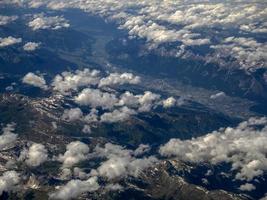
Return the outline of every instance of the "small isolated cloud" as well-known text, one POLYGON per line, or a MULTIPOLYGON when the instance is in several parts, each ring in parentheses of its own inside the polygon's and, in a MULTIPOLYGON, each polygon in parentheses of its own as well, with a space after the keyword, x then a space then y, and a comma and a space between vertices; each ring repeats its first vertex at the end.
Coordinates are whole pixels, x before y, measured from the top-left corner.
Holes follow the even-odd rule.
POLYGON ((220 99, 226 96, 227 95, 223 92, 219 92, 219 93, 214 94, 210 96, 210 99, 220 99))
POLYGON ((163 107, 165 108, 169 108, 175 106, 176 102, 176 99, 172 97, 170 97, 168 98, 161 103, 163 103, 163 107))
POLYGON ((28 148, 30 149, 25 149, 22 151, 19 159, 25 161, 25 162, 28 166, 35 167, 36 167, 40 165, 46 161, 47 161, 48 157, 47 149, 46 149, 44 145, 36 143, 34 143, 28 148))
POLYGON ((74 180, 69 181, 66 185, 62 186, 56 191, 55 192, 50 194, 49 197, 52 199, 60 199, 64 200, 75 199, 81 195, 82 194, 88 192, 92 192, 98 190, 100 187, 97 181, 97 177, 92 177, 85 181, 77 180, 76 179, 74 180))
POLYGON ((20 38, 15 38, 11 36, 3 38, 0 38, 0 47, 4 47, 12 45, 19 43, 23 42, 22 41, 22 39, 20 38))
POLYGON ((140 83, 140 78, 139 76, 135 76, 131 73, 121 73, 123 74, 116 73, 112 73, 107 77, 103 78, 100 80, 99 87, 108 86, 116 85, 131 84, 136 84, 140 83))
POLYGON ((14 190, 18 184, 20 180, 19 174, 17 172, 13 171, 6 171, 6 173, 5 171, 1 177, 0 175, 0 194, 1 196, 4 191, 6 192, 14 190))
POLYGON ((3 25, 5 25, 16 20, 18 17, 19 16, 8 16, 0 15, 0 26, 3 25))
POLYGON ((256 188, 253 184, 247 183, 242 185, 238 188, 242 191, 251 191, 256 189, 256 188))
POLYGON ((8 125, 4 128, 3 128, 2 132, 3 132, 1 136, 0 134, 0 150, 2 150, 13 145, 17 139, 18 135, 14 133, 15 127, 14 129, 15 124, 6 124, 8 125))
POLYGON ((85 144, 79 141, 75 141, 68 144, 66 148, 66 151, 63 156, 61 153, 58 157, 58 160, 63 163, 63 167, 71 167, 79 162, 87 159, 87 155, 89 152, 89 147, 85 144))
POLYGON ((28 84, 33 86, 38 87, 42 89, 47 90, 48 88, 46 84, 46 82, 44 78, 35 74, 31 72, 30 72, 24 76, 22 80, 23 83, 28 84))
POLYGON ((262 175, 267 169, 267 118, 252 118, 247 121, 241 123, 235 128, 228 127, 228 128, 218 130, 201 137, 195 138, 188 140, 172 139, 166 144, 162 146, 159 151, 162 156, 173 156, 183 161, 197 163, 207 162, 215 165, 221 163, 231 163, 233 171, 236 173, 235 178, 241 180, 245 180, 249 181, 254 179, 254 178, 262 175))
POLYGON ((23 49, 26 51, 35 51, 37 49, 39 49, 37 48, 41 45, 39 44, 41 43, 30 42, 26 43, 23 47, 23 49))
POLYGON ((33 20, 28 23, 28 26, 34 30, 34 31, 42 29, 49 29, 56 30, 64 28, 68 28, 70 25, 69 23, 64 17, 60 16, 47 17, 42 14, 38 15, 35 15, 33 20))

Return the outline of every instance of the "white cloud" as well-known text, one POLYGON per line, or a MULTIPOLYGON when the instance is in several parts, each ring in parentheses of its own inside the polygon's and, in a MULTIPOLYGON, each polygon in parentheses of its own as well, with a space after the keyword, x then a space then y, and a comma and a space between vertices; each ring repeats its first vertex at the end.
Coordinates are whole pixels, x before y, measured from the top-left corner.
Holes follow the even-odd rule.
POLYGON ((52 199, 63 199, 61 200, 75 199, 81 195, 82 194, 88 192, 92 192, 98 190, 100 187, 97 181, 97 177, 92 177, 85 181, 77 180, 77 179, 69 181, 66 185, 62 186, 56 191, 55 192, 50 194, 49 197, 52 199))
POLYGON ((267 194, 264 194, 266 195, 262 198, 259 200, 267 200, 267 194))
POLYGON ((100 167, 95 171, 94 170, 90 173, 101 176, 106 177, 111 180, 112 179, 117 179, 122 178, 129 175, 137 177, 138 175, 139 177, 140 172, 158 162, 157 158, 153 156, 140 158, 135 158, 135 152, 131 150, 124 149, 123 147, 118 145, 114 145, 110 143, 106 143, 104 148, 97 146, 94 151, 96 156, 98 157, 102 157, 107 158, 107 160, 101 163, 100 167))
POLYGON ((250 181, 256 177, 262 175, 267 169, 267 127, 267 118, 252 118, 240 124, 235 128, 227 128, 218 130, 201 137, 195 138, 188 140, 172 139, 166 144, 162 146, 159 151, 162 156, 174 156, 181 160, 194 163, 207 162, 215 165, 224 162, 232 164, 232 170, 237 172, 235 178, 238 179, 250 181))
POLYGON ((104 109, 109 109, 113 108, 118 101, 117 97, 114 94, 106 92, 102 92, 101 90, 97 89, 85 88, 87 89, 82 90, 75 98, 75 102, 79 104, 80 105, 89 105, 94 108, 99 107, 106 108, 104 109))
MULTIPOLYGON (((233 30, 250 35, 255 34, 266 33, 267 29, 267 23, 265 22, 267 5, 255 1, 249 2, 236 3, 229 1, 220 2, 210 1, 201 2, 197 1, 173 1, 143 0, 139 1, 131 0, 123 2, 119 0, 108 1, 104 0, 93 0, 89 1, 77 0, 64 1, 60 0, 58 1, 52 1, 42 2, 30 1, 30 4, 45 5, 51 9, 77 8, 95 15, 99 15, 109 20, 115 21, 120 28, 128 31, 130 38, 138 37, 144 39, 150 48, 155 48, 162 44, 167 44, 173 42, 181 42, 184 46, 205 45, 210 45, 213 41, 215 35, 218 45, 224 44, 220 41, 224 36, 223 32, 233 33, 233 30), (226 31, 220 32, 215 28, 221 28, 226 31)), ((232 56, 239 60, 241 67, 245 70, 249 68, 257 68, 266 67, 266 59, 262 53, 265 53, 264 48, 267 45, 262 41, 262 49, 244 49, 240 52, 235 52, 237 48, 221 52, 217 52, 214 56, 208 54, 208 58, 202 58, 207 61, 210 58, 217 59, 217 62, 221 63, 216 56, 223 57, 227 51, 229 52, 228 56, 232 56)), ((179 50, 175 49, 173 50, 178 52, 173 55, 180 55, 179 50)), ((238 67, 238 65, 231 65, 238 67)), ((225 66, 231 66, 227 64, 225 66)))
POLYGON ((237 62, 241 68, 246 69, 246 70, 260 68, 265 67, 265 66, 267 62, 267 43, 260 43, 255 40, 252 38, 247 38, 241 37, 237 38, 233 37, 228 37, 223 40, 222 44, 214 45, 210 46, 216 50, 218 56, 226 57, 224 56, 226 55, 231 56, 237 60, 237 62))
POLYGON ((242 191, 251 191, 256 189, 256 188, 253 184, 247 183, 242 185, 238 188, 242 191))
POLYGON ((100 80, 99 87, 108 86, 116 85, 131 84, 136 84, 140 83, 140 78, 139 76, 135 76, 131 73, 121 73, 123 74, 116 73, 112 73, 107 77, 103 78, 100 80))
POLYGON ((26 43, 23 47, 23 49, 26 51, 35 51, 37 49, 39 49, 37 48, 41 45, 39 44, 41 43, 30 42, 26 43))
POLYGON ((71 121, 81 120, 83 117, 83 113, 80 108, 71 108, 73 109, 64 110, 64 112, 62 116, 63 121, 64 120, 71 121))
POLYGON ((123 121, 127 120, 131 116, 136 114, 136 112, 134 110, 130 109, 127 107, 123 107, 119 109, 117 109, 111 112, 107 112, 102 115, 101 116, 100 118, 101 122, 114 123, 123 121))
POLYGON ((52 83, 53 89, 60 92, 63 94, 65 94, 72 90, 76 90, 84 86, 97 85, 99 81, 99 73, 101 73, 97 70, 93 70, 86 69, 82 70, 76 70, 75 73, 68 72, 64 72, 59 75, 57 75, 54 79, 52 83))
POLYGON ((8 16, 0 15, 0 26, 3 25, 5 25, 16 20, 18 17, 19 16, 8 16))
POLYGON ((139 111, 143 112, 147 112, 151 110, 151 109, 160 98, 160 95, 152 93, 153 92, 147 91, 143 94, 145 95, 141 95, 137 96, 140 98, 138 100, 140 105, 139 110, 139 111))
POLYGON ((45 90, 48 89, 47 84, 46 86, 46 82, 44 78, 35 74, 31 72, 30 72, 24 76, 22 80, 22 82, 33 86, 38 87, 45 90))
POLYGON ((66 148, 67 149, 63 156, 61 153, 58 157, 58 160, 63 163, 63 166, 66 167, 71 167, 79 162, 87 159, 87 155, 89 152, 89 147, 85 144, 81 142, 77 141, 76 141, 68 144, 66 148))
POLYGON ((84 117, 84 121, 88 123, 95 122, 99 121, 98 120, 98 110, 94 108, 92 108, 90 112, 90 113, 85 116, 84 117))
POLYGON ((22 151, 19 159, 22 160, 24 160, 27 165, 29 166, 36 167, 40 165, 46 161, 47 161, 48 157, 48 153, 47 150, 44 145, 36 143, 33 143, 29 148, 22 151))
POLYGON ((57 16, 47 17, 42 14, 38 14, 40 15, 35 15, 33 20, 28 23, 28 26, 34 30, 34 31, 42 29, 48 29, 57 30, 63 28, 68 28, 70 25, 68 21, 61 16, 57 16))
POLYGON ((12 191, 18 184, 20 180, 19 175, 17 172, 13 171, 6 171, 6 173, 5 171, 1 177, 0 175, 0 196, 4 191, 9 192, 7 191, 12 191))
POLYGON ((210 97, 210 99, 219 99, 224 97, 227 95, 223 92, 219 92, 215 94, 212 94, 210 97))
POLYGON ((165 108, 169 108, 175 106, 176 102, 176 99, 172 97, 170 97, 168 98, 161 103, 163 103, 163 107, 165 108))
POLYGON ((3 38, 0 37, 0 47, 4 47, 20 43, 22 42, 22 39, 20 38, 15 38, 11 36, 3 38))
POLYGON ((3 132, 1 136, 0 134, 0 150, 2 150, 13 145, 17 139, 18 135, 14 133, 15 127, 14 129, 15 124, 7 124, 7 126, 3 128, 2 132, 3 132))
POLYGON ((149 151, 150 151, 151 147, 148 145, 144 144, 140 144, 136 150, 134 151, 134 155, 137 156, 143 155, 145 153, 149 151))

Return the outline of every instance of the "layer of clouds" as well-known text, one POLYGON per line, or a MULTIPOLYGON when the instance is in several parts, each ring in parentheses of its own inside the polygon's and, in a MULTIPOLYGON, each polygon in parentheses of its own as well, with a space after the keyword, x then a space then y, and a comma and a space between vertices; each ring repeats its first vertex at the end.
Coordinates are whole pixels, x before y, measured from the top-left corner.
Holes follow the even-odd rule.
POLYGON ((265 66, 267 62, 267 43, 260 43, 255 40, 256 39, 251 38, 237 37, 239 38, 233 37, 228 37, 223 40, 222 44, 214 45, 210 46, 213 48, 217 51, 219 57, 220 56, 224 56, 226 55, 234 57, 242 68, 249 70, 251 67, 254 71, 255 69, 256 68, 260 68, 265 67, 265 66))
POLYGON ((37 49, 39 49, 37 48, 41 45, 39 44, 41 43, 30 42, 26 43, 23 47, 23 49, 26 51, 35 51, 37 49))
POLYGON ((18 135, 14 133, 15 128, 15 124, 7 124, 2 130, 2 135, 0 135, 0 150, 2 150, 9 147, 13 146, 17 139, 18 135))
POLYGON ((28 148, 30 149, 24 149, 21 153, 19 159, 19 160, 24 161, 27 165, 32 167, 36 167, 40 165, 46 161, 48 160, 48 154, 47 150, 44 145, 36 143, 34 143, 28 148))
POLYGON ((49 29, 56 30, 64 28, 68 28, 70 25, 69 23, 64 17, 60 16, 45 16, 42 14, 38 14, 40 15, 36 15, 32 18, 34 19, 28 23, 28 26, 34 30, 34 31, 42 29, 49 29))
POLYGON ((22 39, 20 38, 15 38, 11 36, 3 38, 0 37, 0 47, 4 47, 20 43, 22 42, 22 39))
POLYGON ((19 174, 17 172, 13 171, 7 171, 3 173, 0 177, 0 197, 1 195, 5 190, 6 192, 14 190, 18 184, 20 180, 19 174))
POLYGON ((63 163, 63 167, 67 167, 65 168, 71 167, 79 162, 87 159, 87 156, 89 152, 89 147, 85 144, 79 141, 75 141, 68 144, 66 148, 66 152, 62 155, 61 153, 58 157, 58 161, 62 162, 63 163))
POLYGON ((18 17, 19 16, 8 16, 0 15, 0 26, 3 25, 5 25, 16 20, 18 17))
POLYGON ((215 165, 224 162, 231 163, 233 171, 237 171, 235 177, 237 179, 250 181, 257 177, 262 175, 267 169, 267 146, 266 148, 267 140, 267 118, 252 118, 247 121, 241 123, 235 128, 227 128, 218 130, 201 137, 195 138, 188 140, 172 139, 166 144, 162 146, 159 151, 162 156, 174 156, 181 160, 194 163, 208 162, 215 165))
POLYGON ((45 90, 48 89, 48 85, 47 87, 46 82, 44 78, 35 74, 31 72, 30 72, 24 76, 22 80, 23 83, 28 84, 33 86, 38 87, 45 90))
MULTIPOLYGON (((50 9, 56 9, 77 8, 93 14, 101 16, 108 20, 116 22, 120 28, 128 31, 130 38, 141 38, 145 40, 149 48, 155 48, 160 45, 174 42, 178 42, 182 44, 181 46, 209 45, 213 45, 217 46, 215 55, 209 55, 208 58, 202 58, 208 61, 212 58, 221 64, 220 60, 216 56, 223 58, 228 56, 236 58, 242 69, 266 67, 266 57, 264 56, 266 43, 257 41, 261 47, 253 48, 245 48, 241 46, 231 47, 234 45, 224 44, 225 32, 231 33, 237 32, 245 37, 258 34, 263 34, 267 32, 266 13, 267 6, 261 2, 232 2, 228 1, 224 2, 208 1, 201 2, 197 1, 173 1, 143 0, 139 1, 131 0, 127 1, 112 0, 114 1, 98 0, 87 1, 79 0, 71 0, 66 2, 62 0, 54 1, 49 0, 37 1, 29 0, 25 2, 31 7, 45 6, 50 9), (219 28, 227 31, 217 31, 219 28)), ((179 48, 174 48, 173 51, 178 51, 172 55, 181 56, 185 53, 180 52, 179 48)), ((182 49, 188 51, 187 47, 182 49)), ((245 38, 247 41, 251 38, 245 38)), ((239 65, 231 65, 237 67, 239 65)))

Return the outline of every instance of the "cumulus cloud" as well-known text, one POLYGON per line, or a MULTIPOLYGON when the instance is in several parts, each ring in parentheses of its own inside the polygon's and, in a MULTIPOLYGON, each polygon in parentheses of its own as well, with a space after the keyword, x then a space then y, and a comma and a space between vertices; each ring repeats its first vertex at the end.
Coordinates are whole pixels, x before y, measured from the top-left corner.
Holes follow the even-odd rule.
POLYGON ((172 97, 170 97, 168 98, 161 103, 163 103, 163 107, 165 108, 169 108, 175 106, 176 102, 176 99, 172 97))
POLYGON ((66 185, 62 186, 57 190, 53 193, 52 193, 48 196, 52 199, 61 199, 63 200, 74 199, 78 197, 82 194, 88 192, 92 192, 98 190, 100 187, 97 181, 97 177, 92 177, 85 181, 82 181, 77 179, 69 181, 66 185))
POLYGON ((70 121, 74 121, 79 120, 83 118, 83 113, 80 108, 71 108, 73 109, 64 110, 64 112, 62 116, 62 119, 65 120, 70 121))
POLYGON ((82 90, 75 98, 75 102, 79 104, 80 105, 89 105, 94 108, 98 107, 102 107, 106 109, 110 109, 114 107, 114 106, 118 101, 117 97, 114 94, 106 92, 102 92, 101 90, 97 89, 85 88, 87 89, 82 90))
POLYGON ((24 76, 22 80, 23 83, 28 84, 33 86, 38 87, 42 89, 46 90, 48 89, 48 85, 47 87, 46 82, 44 78, 35 74, 31 72, 30 72, 24 76))
POLYGON ((22 42, 22 39, 20 38, 15 38, 11 36, 3 38, 0 37, 0 47, 4 47, 20 43, 22 42))
POLYGON ((19 174, 17 172, 13 171, 6 171, 6 173, 5 171, 1 177, 0 175, 0 196, 5 190, 6 192, 14 190, 18 184, 20 180, 19 174))
POLYGON ((149 91, 147 91, 143 94, 145 95, 141 95, 137 96, 140 98, 138 100, 140 105, 139 110, 139 111, 144 112, 150 111, 151 109, 155 104, 155 102, 159 100, 160 99, 160 95, 153 93, 149 91))
POLYGON ((34 16, 33 20, 28 23, 28 26, 34 30, 34 31, 42 29, 48 29, 57 30, 63 28, 67 28, 71 25, 69 23, 64 17, 60 16, 55 16, 49 17, 42 15, 44 14, 39 14, 34 16))
POLYGON ((15 128, 15 124, 7 124, 7 126, 2 129, 2 135, 0 135, 0 150, 2 150, 13 145, 17 139, 18 135, 14 133, 15 128))
POLYGON ((242 185, 238 188, 242 191, 251 191, 256 189, 256 188, 253 184, 247 183, 242 185))
POLYGON ((267 140, 267 118, 252 118, 247 121, 240 123, 237 127, 233 128, 230 127, 213 132, 201 137, 195 138, 188 140, 172 139, 166 144, 162 146, 159 151, 162 156, 174 156, 183 161, 195 163, 207 162, 215 165, 224 162, 232 164, 232 170, 236 172, 235 178, 237 179, 250 181, 256 177, 262 175, 267 169, 267 146, 266 148, 267 140))
POLYGON ((70 72, 64 72, 59 75, 57 75, 54 79, 52 83, 54 90, 58 91, 64 94, 65 94, 72 90, 76 90, 84 86, 97 85, 99 81, 99 73, 101 73, 97 70, 93 70, 86 69, 82 70, 76 70, 74 73, 70 72))
POLYGON ((71 167, 79 162, 87 159, 87 155, 89 152, 89 147, 85 144, 79 141, 75 141, 68 144, 66 148, 66 151, 63 156, 61 153, 58 157, 58 160, 63 163, 63 167, 71 167))
POLYGON ((29 42, 27 43, 23 46, 23 49, 26 51, 35 51, 40 45, 40 43, 30 42, 29 42))
POLYGON ((126 149, 121 146, 112 144, 111 143, 107 143, 104 147, 101 147, 97 146, 94 151, 96 156, 99 157, 107 158, 107 160, 101 163, 101 164, 97 170, 90 172, 93 174, 105 177, 111 180, 112 179, 119 179, 129 175, 131 176, 135 176, 135 177, 139 176, 140 172, 158 162, 157 158, 153 156, 140 158, 136 158, 135 156, 135 152, 131 150, 126 149))
POLYGON ((28 148, 30 149, 24 149, 21 153, 19 160, 24 160, 27 165, 32 167, 36 167, 40 165, 46 161, 47 161, 48 157, 48 153, 47 150, 44 145, 36 143, 34 143, 28 148))
POLYGON ((103 78, 100 80, 99 87, 108 86, 116 85, 131 84, 136 84, 140 83, 140 78, 139 76, 135 76, 131 73, 121 73, 123 74, 116 73, 112 73, 107 77, 103 78))
POLYGON ((5 25, 16 20, 18 17, 19 16, 8 16, 0 15, 0 26, 3 25, 5 25))
POLYGON ((136 114, 136 112, 134 110, 130 109, 127 107, 123 107, 119 109, 117 109, 111 112, 107 112, 102 115, 101 116, 100 118, 101 122, 113 123, 118 122, 124 121, 128 119, 129 118, 131 118, 129 117, 136 114))

